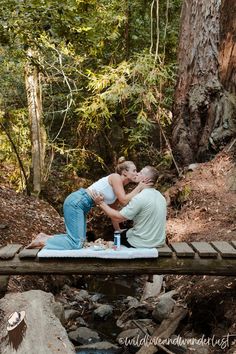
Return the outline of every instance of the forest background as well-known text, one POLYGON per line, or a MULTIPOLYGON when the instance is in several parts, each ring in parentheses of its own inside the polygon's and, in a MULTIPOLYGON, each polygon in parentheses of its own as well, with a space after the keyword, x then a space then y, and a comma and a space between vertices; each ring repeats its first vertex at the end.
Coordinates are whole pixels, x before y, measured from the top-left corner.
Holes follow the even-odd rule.
MULTIPOLYGON (((162 191, 167 190, 168 208, 167 235, 169 242, 213 241, 218 240, 230 242, 236 238, 236 169, 235 165, 236 147, 236 0, 77 0, 2 0, 0 10, 0 227, 0 244, 17 243, 26 245, 40 232, 52 234, 64 232, 63 220, 51 205, 61 212, 65 196, 81 186, 85 187, 98 178, 113 171, 119 155, 134 160, 138 169, 147 164, 154 165, 160 172, 158 187, 162 191), (39 200, 35 195, 48 201, 39 200)), ((233 277, 204 277, 170 276, 167 282, 171 289, 177 289, 189 307, 189 321, 198 334, 215 335, 221 338, 229 333, 236 334, 235 281, 233 277)), ((88 230, 105 239, 110 239, 112 232, 110 222, 94 208, 88 219, 88 230)), ((47 283, 25 277, 13 280, 9 289, 24 291, 41 286, 45 291, 47 283)), ((236 349, 235 344, 227 353, 234 354, 236 349)))
POLYGON ((225 43, 223 34, 233 32, 229 16, 235 6, 228 1, 211 0, 207 4, 203 1, 162 0, 111 0, 68 0, 59 3, 55 0, 8 0, 3 0, 0 12, 0 123, 0 162, 1 166, 0 177, 16 190, 42 196, 55 205, 55 199, 61 199, 77 185, 85 185, 105 174, 113 172, 118 157, 123 155, 137 164, 138 168, 150 164, 158 168, 161 175, 169 175, 165 171, 174 170, 180 174, 179 163, 183 164, 210 159, 235 134, 235 123, 232 118, 235 114, 235 95, 229 94, 217 78, 219 61, 216 57, 220 51, 221 41, 225 43), (187 63, 188 52, 192 54, 191 62, 187 63), (185 87, 185 92, 181 92, 181 87, 185 87))

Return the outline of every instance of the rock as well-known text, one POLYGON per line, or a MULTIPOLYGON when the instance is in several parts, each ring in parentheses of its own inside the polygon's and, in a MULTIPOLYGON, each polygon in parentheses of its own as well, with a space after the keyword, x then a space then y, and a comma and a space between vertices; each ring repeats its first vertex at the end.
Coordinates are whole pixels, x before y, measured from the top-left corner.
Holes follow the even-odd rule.
POLYGON ((152 316, 154 320, 158 322, 163 322, 161 321, 169 316, 175 304, 175 301, 170 297, 166 297, 162 296, 159 301, 152 313, 152 316))
POLYGON ((100 300, 104 295, 99 293, 95 293, 97 294, 92 295, 90 299, 92 302, 96 302, 100 300))
POLYGON ((76 304, 78 304, 78 302, 84 302, 84 298, 83 298, 78 294, 74 297, 75 299, 76 304))
POLYGON ((76 302, 82 302, 89 299, 90 295, 89 295, 88 291, 87 291, 83 289, 78 292, 77 293, 74 298, 75 298, 76 302))
POLYGON ((73 301, 71 302, 70 303, 70 307, 72 307, 77 306, 78 302, 77 301, 73 301))
POLYGON ((88 325, 84 320, 82 317, 77 317, 76 320, 77 325, 81 326, 88 327, 88 325))
POLYGON ((7 321, 10 314, 15 311, 25 311, 26 315, 24 320, 26 325, 25 335, 22 338, 22 340, 17 350, 17 354, 23 354, 35 352, 39 354, 65 353, 65 347, 66 349, 66 354, 76 354, 72 344, 69 340, 66 331, 62 326, 58 318, 54 314, 53 310, 54 298, 52 294, 44 292, 40 290, 30 290, 30 291, 19 293, 13 293, 7 294, 4 298, 0 299, 0 307, 3 313, 0 323, 0 354, 11 354, 13 351, 8 341, 9 335, 6 328, 7 321), (36 348, 36 343, 38 343, 36 348))
POLYGON ((77 325, 73 324, 68 328, 70 329, 66 331, 69 332, 76 331, 78 327, 77 325))
POLYGON ((135 307, 139 305, 139 301, 135 298, 131 296, 128 296, 125 300, 125 302, 127 302, 129 307, 135 307))
POLYGON ((138 328, 134 328, 136 329, 130 329, 123 331, 118 335, 116 339, 119 344, 122 345, 127 348, 131 347, 132 348, 131 351, 138 348, 140 345, 140 340, 144 338, 145 338, 145 334, 138 328))
POLYGON ((62 289, 64 292, 70 292, 71 290, 70 286, 66 284, 65 284, 62 289))
POLYGON ((131 328, 133 329, 128 329, 121 332, 119 334, 117 337, 117 341, 120 342, 120 339, 128 338, 132 338, 137 336, 138 335, 142 333, 142 331, 138 328, 131 328))
POLYGON ((188 171, 192 171, 197 168, 198 168, 199 164, 197 163, 193 163, 188 166, 188 171))
POLYGON ((7 290, 9 278, 9 276, 3 275, 1 275, 0 278, 0 297, 4 296, 7 290))
POLYGON ((94 343, 100 341, 100 338, 97 332, 90 329, 86 327, 80 327, 73 331, 69 332, 68 335, 71 340, 76 343, 83 344, 89 344, 94 343))
POLYGON ((77 318, 80 314, 80 312, 76 310, 71 309, 67 309, 66 311, 65 309, 65 321, 69 321, 68 320, 77 318))
POLYGON ((65 322, 65 314, 63 305, 59 302, 55 302, 54 304, 53 302, 52 308, 54 315, 59 319, 62 324, 66 323, 65 322))
POLYGON ((163 275, 154 275, 153 278, 153 282, 146 282, 141 300, 142 301, 147 299, 151 297, 154 297, 159 295, 162 287, 163 279, 163 275))
POLYGON ((95 311, 93 312, 95 317, 98 317, 104 319, 111 315, 113 312, 113 307, 111 305, 103 304, 104 305, 100 305, 97 309, 93 310, 95 311))
POLYGON ((89 294, 88 291, 87 291, 83 289, 82 290, 81 289, 79 293, 80 297, 82 297, 84 299, 88 299, 89 298, 89 294))
POLYGON ((78 346, 74 349, 76 349, 76 353, 95 353, 97 352, 101 354, 118 354, 122 352, 123 350, 123 349, 111 343, 104 341, 100 342, 99 342, 86 345, 78 346))

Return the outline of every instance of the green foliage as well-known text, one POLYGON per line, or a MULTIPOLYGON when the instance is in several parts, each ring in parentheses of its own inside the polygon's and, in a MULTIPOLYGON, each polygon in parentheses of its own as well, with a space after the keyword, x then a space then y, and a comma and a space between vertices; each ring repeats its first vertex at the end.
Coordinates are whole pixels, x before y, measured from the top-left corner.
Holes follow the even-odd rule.
POLYGON ((51 147, 54 151, 55 152, 62 156, 64 161, 64 171, 68 172, 71 171, 75 171, 80 175, 85 175, 87 170, 89 169, 88 161, 92 158, 94 162, 96 162, 100 165, 105 169, 106 169, 105 163, 101 157, 92 151, 82 148, 75 148, 73 149, 67 146, 63 145, 58 145, 60 144, 54 145, 52 143, 51 147))
MULTIPOLYGON (((175 76, 176 48, 181 0, 169 0, 168 24, 166 24, 166 2, 161 1, 159 18, 160 28, 160 43, 158 61, 150 53, 151 37, 150 28, 151 20, 150 15, 151 1, 141 0, 66 0, 62 2, 55 0, 2 0, 0 12, 0 108, 4 113, 8 112, 10 118, 8 128, 13 139, 17 144, 23 162, 28 172, 30 161, 30 150, 29 127, 24 79, 24 67, 27 60, 40 69, 42 86, 44 123, 47 133, 47 158, 50 168, 51 164, 50 151, 54 151, 54 158, 63 162, 64 168, 76 170, 81 175, 89 175, 94 178, 94 170, 98 174, 103 174, 111 169, 117 157, 123 153, 131 158, 148 163, 152 162, 157 165, 161 162, 165 145, 163 134, 170 127, 172 98, 175 76), (27 51, 29 47, 38 52, 38 59, 27 58, 27 51), (167 30, 165 37, 165 26, 167 30)), ((0 138, 3 145, 2 160, 18 165, 5 133, 1 131, 0 138)), ((153 26, 157 23, 154 17, 153 26)), ((157 40, 154 33, 153 41, 157 40)))
POLYGON ((0 156, 0 162, 3 162, 7 165, 11 166, 15 166, 14 170, 8 177, 8 183, 16 188, 16 190, 25 188, 25 181, 22 177, 22 172, 19 165, 15 150, 16 149, 19 156, 24 166, 25 171, 29 172, 30 166, 30 153, 31 149, 30 138, 29 139, 30 134, 29 130, 27 114, 26 109, 19 109, 17 110, 11 110, 11 114, 4 114, 1 111, 0 118, 0 143, 1 147, 0 156))
POLYGON ((11 111, 11 115, 7 115, 7 117, 3 116, 2 111, 0 119, 1 127, 1 142, 2 142, 1 146, 6 146, 1 151, 1 160, 6 160, 11 161, 13 152, 12 145, 7 136, 6 131, 11 137, 16 147, 19 148, 20 153, 25 160, 25 161, 29 160, 29 156, 30 144, 29 135, 30 135, 27 117, 27 113, 25 109, 19 109, 14 111, 11 111))
POLYGON ((171 122, 171 115, 169 111, 171 100, 171 95, 170 86, 173 86, 175 75, 175 69, 173 65, 168 66, 156 63, 153 56, 148 54, 137 55, 131 62, 124 61, 116 66, 107 66, 103 68, 100 73, 88 73, 90 80, 88 86, 91 94, 81 105, 77 110, 79 117, 81 131, 85 127, 89 130, 96 129, 96 134, 104 132, 104 127, 110 128, 115 119, 119 123, 123 133, 123 152, 127 154, 136 148, 147 147, 149 144, 152 131, 155 130, 157 125, 168 126, 171 122), (167 86, 169 91, 164 92, 167 86))
POLYGON ((182 209, 180 208, 189 200, 192 190, 191 192, 191 187, 189 185, 185 185, 179 190, 176 196, 175 204, 178 209, 182 209))

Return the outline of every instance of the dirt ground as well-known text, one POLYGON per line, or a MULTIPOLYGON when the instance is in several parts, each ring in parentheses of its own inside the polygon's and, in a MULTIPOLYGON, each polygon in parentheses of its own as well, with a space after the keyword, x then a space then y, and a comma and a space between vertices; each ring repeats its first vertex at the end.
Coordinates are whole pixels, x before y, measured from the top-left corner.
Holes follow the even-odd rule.
MULTIPOLYGON (((184 241, 205 241, 222 240, 227 241, 236 240, 236 178, 235 157, 234 153, 228 153, 224 152, 219 154, 210 162, 199 164, 193 171, 189 171, 172 187, 167 191, 167 198, 169 202, 169 208, 167 228, 167 234, 169 242, 184 241)), ((184 335, 189 331, 195 335, 203 334, 209 337, 215 336, 219 339, 228 334, 233 336, 229 338, 236 338, 236 279, 232 277, 198 276, 168 276, 166 279, 167 286, 171 289, 178 289, 180 296, 188 305, 190 309, 188 323, 182 330, 184 335)), ((229 351, 216 348, 212 348, 212 353, 236 353, 236 346, 234 343, 229 351)))
POLYGON ((170 206, 167 230, 168 239, 173 242, 182 240, 187 241, 203 240, 207 241, 216 240, 229 240, 236 239, 236 169, 233 154, 221 153, 215 159, 210 162, 198 164, 193 171, 188 171, 168 192, 170 206))
MULTIPOLYGON (((214 159, 209 162, 197 164, 194 169, 184 171, 181 178, 165 193, 168 203, 167 235, 169 242, 180 241, 191 241, 236 240, 236 175, 235 154, 232 150, 228 152, 224 151, 218 154, 214 159)), ((236 303, 235 299, 236 291, 236 279, 232 277, 192 276, 168 276, 166 279, 167 289, 177 288, 181 298, 188 303, 190 309, 188 323, 182 329, 185 334, 190 322, 192 324, 189 330, 198 333, 214 334, 220 336, 230 333, 236 334, 236 303)), ((14 192, 3 184, 0 184, 0 246, 9 243, 15 243, 28 244, 37 233, 42 232, 51 234, 64 231, 63 218, 46 202, 14 192)), ((89 229, 93 228, 93 223, 97 223, 99 212, 95 210, 89 217, 89 229)), ((230 354, 236 353, 236 347, 232 346, 230 354)), ((107 225, 107 220, 99 224, 107 225)))

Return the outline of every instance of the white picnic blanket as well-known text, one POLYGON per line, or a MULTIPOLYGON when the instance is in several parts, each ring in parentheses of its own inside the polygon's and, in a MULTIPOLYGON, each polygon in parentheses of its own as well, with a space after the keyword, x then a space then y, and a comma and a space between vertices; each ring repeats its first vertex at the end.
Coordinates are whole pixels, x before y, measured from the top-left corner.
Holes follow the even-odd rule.
POLYGON ((145 258, 158 258, 158 250, 155 248, 128 248, 124 246, 121 246, 120 250, 116 250, 108 248, 106 249, 102 249, 91 246, 91 247, 74 250, 53 250, 43 249, 36 255, 40 258, 67 258, 65 257, 74 258, 93 258, 116 259, 124 259, 145 258))

